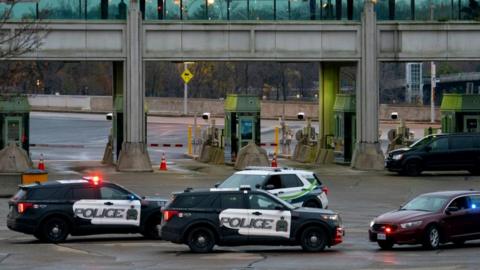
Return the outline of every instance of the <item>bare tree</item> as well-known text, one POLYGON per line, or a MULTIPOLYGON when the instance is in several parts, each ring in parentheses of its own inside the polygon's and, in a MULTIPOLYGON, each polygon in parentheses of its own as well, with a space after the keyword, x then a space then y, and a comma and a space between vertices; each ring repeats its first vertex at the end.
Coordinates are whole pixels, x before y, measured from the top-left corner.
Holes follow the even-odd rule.
POLYGON ((41 44, 47 32, 45 27, 40 24, 40 17, 38 14, 29 18, 22 18, 20 22, 10 23, 10 20, 15 6, 21 2, 25 2, 25 0, 0 0, 0 3, 5 3, 8 5, 6 9, 0 12, 0 60, 4 60, 16 57, 32 51, 38 48, 41 44))

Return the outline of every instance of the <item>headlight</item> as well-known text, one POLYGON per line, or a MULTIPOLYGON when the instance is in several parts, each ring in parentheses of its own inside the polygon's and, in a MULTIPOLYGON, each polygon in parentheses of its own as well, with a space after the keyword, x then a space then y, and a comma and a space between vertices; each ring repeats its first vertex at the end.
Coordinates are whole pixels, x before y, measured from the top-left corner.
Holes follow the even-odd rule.
POLYGON ((400 227, 404 229, 406 229, 416 227, 421 225, 422 223, 422 221, 413 221, 415 222, 410 222, 401 224, 400 227))
POLYGON ((322 215, 322 218, 327 220, 331 220, 335 221, 338 220, 338 215, 322 215))
POLYGON ((374 227, 372 226, 376 223, 375 222, 373 219, 370 223, 370 227, 374 227))
POLYGON ((394 160, 401 160, 403 156, 403 154, 398 154, 396 155, 395 155, 391 158, 394 160))

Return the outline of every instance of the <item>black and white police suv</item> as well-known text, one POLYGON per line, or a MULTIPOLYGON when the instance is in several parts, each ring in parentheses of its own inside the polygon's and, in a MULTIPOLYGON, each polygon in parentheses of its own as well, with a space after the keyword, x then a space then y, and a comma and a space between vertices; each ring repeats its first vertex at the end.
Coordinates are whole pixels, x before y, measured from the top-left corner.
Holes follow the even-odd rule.
POLYGON ((315 208, 304 208, 296 207, 263 190, 252 190, 248 187, 242 187, 238 189, 213 189, 202 191, 185 190, 185 192, 176 194, 175 198, 162 210, 163 216, 160 234, 162 239, 176 243, 188 245, 193 252, 203 253, 211 251, 215 245, 231 246, 246 245, 301 245, 305 251, 321 251, 327 246, 332 246, 342 242, 344 233, 339 215, 333 211, 315 208))
POLYGON ((28 234, 32 234, 41 241, 57 243, 65 240, 69 234, 74 235, 82 235, 116 233, 140 233, 146 237, 154 239, 159 237, 158 226, 161 221, 161 208, 166 204, 167 200, 156 198, 142 198, 120 186, 116 184, 100 180, 97 176, 79 180, 62 180, 22 186, 9 202, 9 212, 7 218, 7 225, 9 229, 28 234))
POLYGON ((301 170, 296 170, 288 168, 281 168, 259 167, 248 167, 244 170, 235 173, 221 183, 216 186, 219 188, 238 188, 243 185, 247 185, 268 191, 273 194, 295 206, 311 207, 316 208, 328 208, 328 189, 313 172, 301 170))

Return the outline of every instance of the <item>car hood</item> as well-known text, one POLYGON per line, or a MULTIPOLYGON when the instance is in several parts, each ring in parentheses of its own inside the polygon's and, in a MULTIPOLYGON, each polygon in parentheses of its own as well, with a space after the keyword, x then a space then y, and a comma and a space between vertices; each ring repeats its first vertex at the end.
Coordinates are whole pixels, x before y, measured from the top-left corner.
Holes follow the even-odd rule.
POLYGON ((434 213, 424 211, 406 210, 396 210, 381 215, 376 218, 375 219, 375 223, 382 224, 391 224, 408 222, 412 221, 421 220, 432 215, 434 213))
POLYGON ((389 156, 391 156, 404 153, 410 150, 412 148, 406 147, 402 148, 401 148, 393 150, 388 153, 389 156))

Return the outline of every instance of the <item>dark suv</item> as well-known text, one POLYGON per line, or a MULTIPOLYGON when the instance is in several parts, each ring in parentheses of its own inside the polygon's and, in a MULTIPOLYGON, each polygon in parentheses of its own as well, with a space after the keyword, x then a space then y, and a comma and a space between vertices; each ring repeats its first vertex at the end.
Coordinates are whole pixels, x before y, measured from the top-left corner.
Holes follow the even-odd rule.
POLYGON ((88 180, 62 180, 24 186, 20 186, 18 191, 9 202, 9 212, 7 218, 7 225, 9 229, 28 234, 32 234, 41 241, 57 243, 65 240, 69 234, 74 235, 83 235, 113 233, 140 233, 149 238, 158 238, 158 226, 161 221, 161 208, 166 204, 166 200, 150 198, 142 198, 114 183, 100 181, 95 177, 88 180))
POLYGON ((186 192, 177 194, 172 202, 164 208, 161 232, 162 239, 176 243, 188 245, 193 252, 210 252, 216 244, 227 246, 250 245, 301 245, 305 251, 321 251, 327 246, 332 246, 342 242, 344 233, 339 215, 329 210, 295 207, 283 201, 270 193, 260 190, 250 190, 250 188, 242 188, 238 189, 213 189, 206 191, 194 191, 186 190, 186 192))
POLYGON ((416 142, 407 148, 399 149, 389 152, 385 162, 386 167, 389 171, 393 171, 412 176, 418 175, 423 171, 434 170, 432 171, 453 170, 467 170, 476 175, 480 174, 480 133, 460 133, 454 134, 430 135, 416 142))

